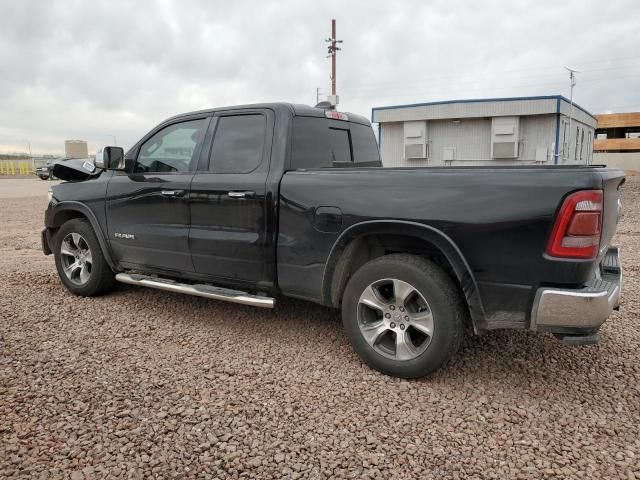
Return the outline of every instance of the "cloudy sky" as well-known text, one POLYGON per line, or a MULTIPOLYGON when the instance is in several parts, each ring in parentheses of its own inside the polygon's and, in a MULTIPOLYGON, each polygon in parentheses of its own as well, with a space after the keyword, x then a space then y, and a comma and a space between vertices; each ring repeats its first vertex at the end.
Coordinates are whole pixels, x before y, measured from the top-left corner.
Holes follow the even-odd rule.
POLYGON ((342 101, 339 109, 370 115, 371 107, 448 99, 560 94, 569 95, 568 76, 564 64, 580 70, 573 99, 592 113, 640 110, 640 4, 637 0, 583 1, 398 1, 318 1, 168 0, 152 2, 102 0, 80 1, 0 1, 0 151, 25 151, 29 140, 35 153, 61 153, 64 139, 88 139, 90 152, 117 139, 117 144, 127 147, 167 116, 196 109, 262 101, 286 101, 315 104, 317 86, 326 95, 330 90, 329 61, 325 56, 331 17, 338 20, 338 37, 344 40, 338 59, 338 92, 342 101))

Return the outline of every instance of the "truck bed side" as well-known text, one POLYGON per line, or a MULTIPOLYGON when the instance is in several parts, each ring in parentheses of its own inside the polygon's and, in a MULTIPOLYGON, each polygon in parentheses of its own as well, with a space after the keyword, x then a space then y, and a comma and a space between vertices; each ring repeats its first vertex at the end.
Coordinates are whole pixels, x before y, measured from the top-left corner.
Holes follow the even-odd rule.
POLYGON ((590 167, 559 168, 555 167, 460 168, 377 169, 321 169, 286 173, 281 181, 278 246, 278 282, 282 293, 330 304, 331 276, 336 257, 344 253, 345 243, 338 241, 353 231, 359 236, 368 234, 382 236, 382 243, 394 245, 397 238, 413 234, 413 224, 437 232, 452 242, 468 266, 471 285, 462 285, 466 295, 475 294, 480 298, 480 311, 475 311, 476 321, 482 316, 480 328, 527 327, 531 305, 537 288, 542 285, 581 286, 592 278, 598 262, 557 260, 546 256, 545 249, 556 212, 565 196, 575 190, 605 188, 605 228, 603 239, 610 240, 615 224, 611 227, 610 217, 617 211, 618 186, 622 180, 622 172, 590 167), (384 231, 375 227, 387 222, 384 231))

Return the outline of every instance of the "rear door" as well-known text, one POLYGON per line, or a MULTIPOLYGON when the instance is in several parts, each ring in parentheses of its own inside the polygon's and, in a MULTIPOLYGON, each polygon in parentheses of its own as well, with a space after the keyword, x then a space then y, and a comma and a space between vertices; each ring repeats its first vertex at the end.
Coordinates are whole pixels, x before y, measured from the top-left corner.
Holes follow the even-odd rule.
POLYGON ((271 234, 267 211, 267 203, 274 200, 266 196, 266 182, 269 166, 275 116, 271 110, 244 110, 217 114, 206 137, 213 137, 209 151, 202 151, 199 170, 193 179, 190 199, 191 225, 189 243, 195 272, 235 283, 254 285, 271 280, 267 264, 273 261, 273 247, 270 243, 271 234))
POLYGON ((194 272, 188 245, 188 234, 190 223, 189 192, 201 146, 210 118, 202 117, 169 124, 153 132, 143 141, 128 172, 117 172, 110 181, 107 189, 106 210, 109 238, 116 260, 125 267, 146 267, 174 272, 194 272))

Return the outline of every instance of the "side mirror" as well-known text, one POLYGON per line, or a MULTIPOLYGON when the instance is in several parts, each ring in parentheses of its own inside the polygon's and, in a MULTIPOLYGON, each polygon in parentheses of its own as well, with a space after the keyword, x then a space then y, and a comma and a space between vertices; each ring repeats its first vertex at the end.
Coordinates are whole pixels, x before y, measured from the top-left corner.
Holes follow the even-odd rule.
MULTIPOLYGON (((114 146, 108 146, 103 148, 102 153, 102 164, 101 168, 105 168, 109 170, 125 170, 125 157, 123 148, 114 146)), ((98 155, 96 155, 96 166, 100 166, 98 160, 98 155)))

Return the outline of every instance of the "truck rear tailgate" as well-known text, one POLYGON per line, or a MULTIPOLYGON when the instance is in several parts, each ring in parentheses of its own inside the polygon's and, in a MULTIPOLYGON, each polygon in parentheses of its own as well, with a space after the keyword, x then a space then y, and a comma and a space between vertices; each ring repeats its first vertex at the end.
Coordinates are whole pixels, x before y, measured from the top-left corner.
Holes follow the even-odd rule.
POLYGON ((619 188, 625 182, 624 172, 620 170, 608 169, 600 171, 603 181, 603 208, 602 233, 600 245, 599 261, 603 259, 614 235, 620 211, 619 188))

